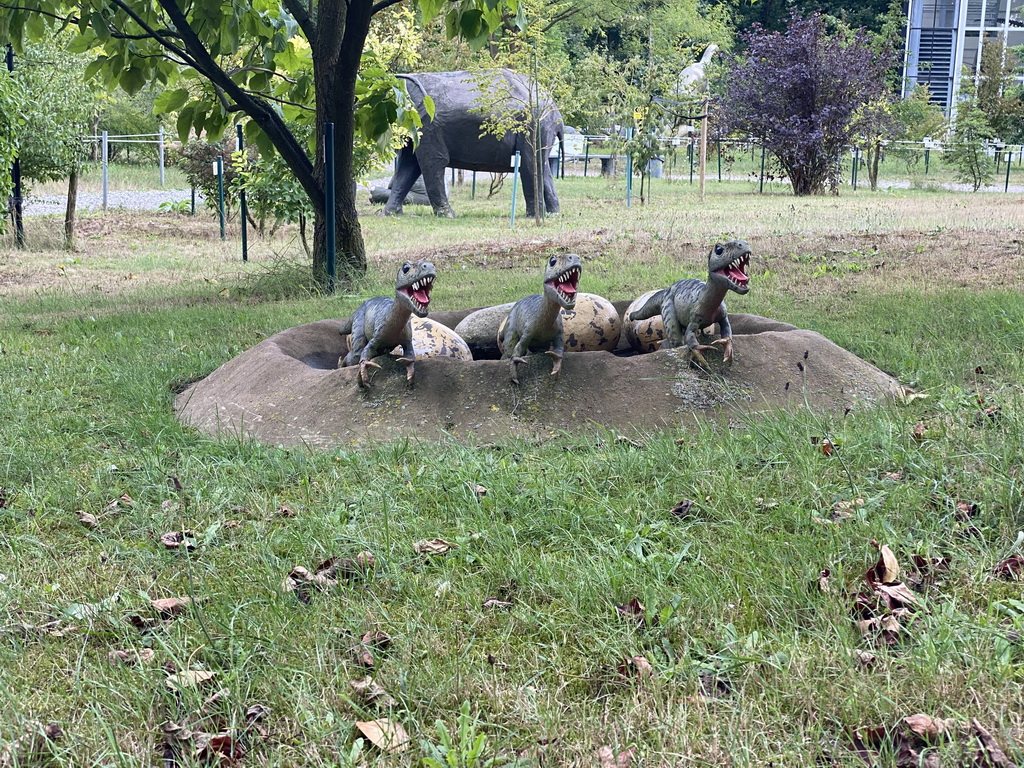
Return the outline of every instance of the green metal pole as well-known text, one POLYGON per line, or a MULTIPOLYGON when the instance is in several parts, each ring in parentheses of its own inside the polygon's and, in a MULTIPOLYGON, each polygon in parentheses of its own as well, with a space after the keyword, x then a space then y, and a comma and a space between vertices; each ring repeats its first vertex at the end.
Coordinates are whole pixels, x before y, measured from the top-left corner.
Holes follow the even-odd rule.
POLYGON ((763 193, 764 177, 765 164, 766 152, 764 144, 762 142, 762 147, 760 173, 759 189, 759 193, 763 193))
MULTIPOLYGON (((627 207, 631 207, 632 181, 632 157, 631 153, 627 153, 626 160, 626 177, 626 199, 627 207)), ((632 128, 627 128, 627 141, 632 138, 632 128)))
POLYGON ((1010 173, 1012 165, 1012 152, 1008 152, 1006 159, 1006 174, 1004 188, 1004 192, 1008 192, 1010 177, 1010 173))
POLYGON ((328 293, 333 294, 336 288, 336 240, 335 183, 334 132, 335 126, 333 122, 325 123, 324 147, 325 169, 325 215, 327 227, 326 234, 326 252, 327 261, 328 293))
POLYGON ((716 142, 717 146, 718 174, 718 179, 720 183, 722 180, 722 166, 721 143, 720 139, 716 142))
POLYGON ((224 160, 221 154, 217 159, 218 193, 219 209, 220 239, 225 240, 225 221, 224 188, 224 160))
MULTIPOLYGON (((246 194, 244 188, 239 192, 240 206, 241 228, 242 262, 248 262, 247 214, 246 194)), ((237 131, 237 148, 239 152, 244 152, 243 126, 239 123, 236 127, 237 131)))
POLYGON ((476 179, 476 171, 472 171, 471 199, 475 199, 476 179))
POLYGON ((514 155, 513 166, 513 177, 512 200, 510 220, 510 228, 514 228, 516 213, 517 192, 520 160, 520 152, 517 150, 514 155))

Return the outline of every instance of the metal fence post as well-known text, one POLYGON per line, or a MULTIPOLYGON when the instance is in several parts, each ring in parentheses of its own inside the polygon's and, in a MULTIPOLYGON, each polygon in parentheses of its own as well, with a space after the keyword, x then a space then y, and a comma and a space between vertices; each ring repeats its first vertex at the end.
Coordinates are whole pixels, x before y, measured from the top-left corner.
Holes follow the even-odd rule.
MULTIPOLYGON (((246 193, 244 187, 239 192, 241 233, 242 253, 242 261, 247 263, 248 259, 247 224, 247 214, 246 193)), ((240 123, 236 125, 237 133, 237 148, 238 152, 242 153, 242 161, 244 164, 244 147, 243 128, 240 123)))
POLYGON ((163 187, 165 183, 165 161, 164 138, 164 129, 162 125, 158 129, 158 152, 159 174, 159 182, 161 187, 163 187))
POLYGON ((476 171, 473 171, 472 174, 471 197, 471 199, 475 199, 476 181, 476 171))
POLYGON ((220 239, 225 240, 225 209, 224 186, 224 159, 222 155, 219 155, 216 160, 218 181, 219 225, 220 223, 220 239))
POLYGON ((765 161, 766 153, 765 146, 762 141, 761 147, 762 151, 761 156, 760 175, 759 186, 759 193, 763 193, 764 179, 765 161))
POLYGON ((108 205, 108 164, 109 154, 108 134, 107 130, 103 130, 101 136, 102 179, 102 209, 106 212, 108 205))
POLYGON ((517 191, 520 160, 520 151, 517 150, 514 154, 513 165, 513 174, 512 197, 510 220, 510 228, 514 228, 516 213, 517 191))
MULTIPOLYGON (((633 169, 631 152, 626 154, 626 201, 627 207, 631 207, 632 185, 632 179, 633 169)), ((632 138, 633 132, 633 128, 626 128, 626 136, 627 142, 632 138)))
POLYGON ((326 236, 328 292, 332 294, 336 291, 336 228, 335 183, 335 126, 333 122, 325 123, 324 146, 325 170, 325 215, 327 227, 326 236))
POLYGON ((589 154, 590 144, 589 137, 584 137, 584 147, 585 151, 584 158, 584 178, 587 178, 587 173, 589 161, 589 154))
POLYGON ((1004 192, 1008 192, 1010 177, 1010 173, 1012 165, 1012 151, 1008 151, 1006 158, 1006 174, 1004 188, 1004 192))

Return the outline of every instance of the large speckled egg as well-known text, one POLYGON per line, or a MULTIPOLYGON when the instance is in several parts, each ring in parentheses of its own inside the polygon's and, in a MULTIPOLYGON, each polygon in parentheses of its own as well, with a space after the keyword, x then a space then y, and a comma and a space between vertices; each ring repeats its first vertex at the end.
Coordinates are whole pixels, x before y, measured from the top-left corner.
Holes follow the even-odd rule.
POLYGON ((413 334, 413 346, 417 358, 446 357, 466 361, 472 361, 473 357, 469 346, 465 340, 450 328, 429 318, 420 318, 412 317, 411 321, 413 334))
POLYGON ((646 303, 658 290, 651 290, 634 300, 629 306, 623 316, 623 322, 627 339, 631 347, 636 351, 642 353, 652 352, 661 348, 661 342, 666 336, 662 316, 659 314, 645 320, 629 321, 629 317, 631 313, 642 308, 646 303))
MULTIPOLYGON (((420 318, 412 317, 411 321, 414 351, 417 359, 433 357, 447 357, 471 362, 473 358, 469 345, 457 334, 453 330, 438 322, 427 318, 420 318)), ((399 355, 403 352, 401 346, 396 346, 390 353, 394 355, 399 355)), ((350 348, 351 342, 351 334, 344 336, 346 347, 350 348)))
POLYGON ((580 352, 591 351, 614 351, 618 343, 622 325, 619 315, 612 303, 603 297, 587 293, 577 293, 575 305, 573 310, 562 309, 563 329, 566 351, 580 352))
MULTIPOLYGON (((566 352, 607 351, 615 351, 621 331, 621 320, 612 303, 601 296, 587 293, 577 293, 575 307, 571 310, 565 309, 561 310, 563 325, 563 336, 566 352)), ((507 318, 502 320, 497 334, 499 341, 499 349, 504 352, 503 346, 500 341, 507 318)))

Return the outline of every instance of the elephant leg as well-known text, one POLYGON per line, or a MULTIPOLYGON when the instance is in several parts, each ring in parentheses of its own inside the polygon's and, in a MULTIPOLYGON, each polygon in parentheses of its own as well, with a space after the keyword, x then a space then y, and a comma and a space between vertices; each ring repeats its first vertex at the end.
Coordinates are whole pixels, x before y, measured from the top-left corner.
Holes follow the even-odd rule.
POLYGON ((400 151, 398 157, 398 167, 392 179, 390 194, 383 211, 385 215, 401 215, 403 211, 403 204, 406 196, 415 182, 421 176, 421 167, 410 144, 406 144, 400 151))
POLYGON ((448 156, 446 152, 443 156, 431 158, 430 163, 420 163, 423 170, 423 177, 427 195, 436 216, 440 217, 455 218, 455 213, 451 207, 445 189, 444 178, 448 156))
POLYGON ((535 212, 535 206, 537 199, 536 190, 537 192, 535 161, 532 151, 528 151, 523 155, 523 159, 520 165, 520 172, 522 183, 523 192, 526 204, 526 216, 533 216, 535 212))
POLYGON ((543 186, 544 202, 547 213, 555 214, 559 213, 559 201, 554 187, 554 183, 550 169, 550 164, 545 170, 543 181, 543 186))

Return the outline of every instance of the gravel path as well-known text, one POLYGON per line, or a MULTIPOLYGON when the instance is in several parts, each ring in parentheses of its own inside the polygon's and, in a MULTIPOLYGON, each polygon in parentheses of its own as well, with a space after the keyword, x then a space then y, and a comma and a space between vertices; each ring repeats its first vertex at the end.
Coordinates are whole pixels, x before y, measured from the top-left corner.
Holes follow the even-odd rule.
MULTIPOLYGON (((117 208, 135 210, 157 210, 162 203, 169 202, 191 201, 191 189, 167 189, 143 191, 108 191, 108 208, 117 208)), ((25 198, 24 215, 63 214, 66 207, 66 195, 42 195, 25 198)), ((102 208, 102 193, 79 193, 77 201, 77 209, 81 211, 88 210, 98 210, 102 208)), ((202 195, 197 190, 197 207, 202 203, 202 195)))

